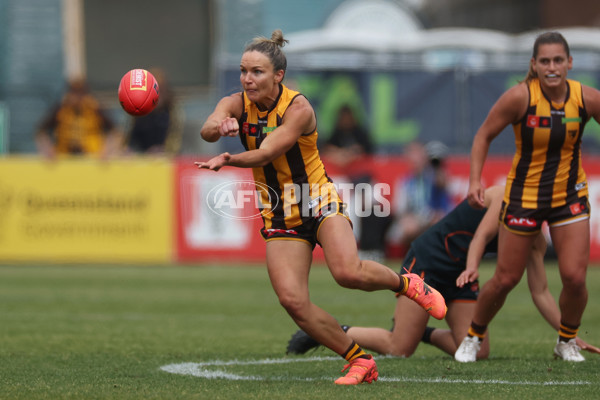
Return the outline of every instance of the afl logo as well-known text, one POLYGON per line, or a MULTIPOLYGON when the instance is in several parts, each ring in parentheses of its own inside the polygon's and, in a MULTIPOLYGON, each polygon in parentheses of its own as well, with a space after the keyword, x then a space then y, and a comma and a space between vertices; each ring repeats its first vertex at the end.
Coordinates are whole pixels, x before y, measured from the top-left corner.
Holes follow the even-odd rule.
POLYGON ((264 215, 268 215, 279 203, 279 199, 275 191, 267 185, 251 180, 238 180, 240 181, 224 182, 214 187, 208 192, 206 200, 209 209, 219 216, 232 219, 243 220, 258 218, 264 215))

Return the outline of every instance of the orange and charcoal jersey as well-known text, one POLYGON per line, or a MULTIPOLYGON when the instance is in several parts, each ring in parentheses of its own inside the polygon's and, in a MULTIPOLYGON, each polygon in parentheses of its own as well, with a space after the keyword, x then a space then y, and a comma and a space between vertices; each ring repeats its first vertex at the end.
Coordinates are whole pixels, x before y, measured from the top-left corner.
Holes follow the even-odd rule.
POLYGON ((84 96, 78 108, 67 105, 59 105, 41 125, 41 129, 51 132, 54 137, 56 150, 58 154, 97 154, 103 149, 105 133, 113 128, 113 123, 107 118, 99 107, 97 101, 90 96, 84 96))
POLYGON ((507 180, 504 202, 527 209, 553 208, 562 206, 588 196, 586 176, 581 164, 581 137, 588 118, 583 101, 581 83, 571 80, 567 81, 568 92, 564 104, 555 104, 542 92, 538 78, 528 83, 529 95, 529 106, 523 118, 513 126, 515 135, 516 151, 507 180))
MULTIPOLYGON (((288 151, 263 167, 253 167, 253 174, 262 210, 262 214, 266 230, 286 230, 300 225, 322 212, 321 207, 332 202, 339 202, 340 200, 319 156, 317 145, 317 130, 302 135, 288 151)), ((263 141, 268 135, 277 134, 276 128, 280 125, 287 109, 298 96, 302 96, 299 92, 291 90, 281 83, 279 95, 271 109, 261 112, 254 103, 249 100, 245 92, 242 94, 244 107, 243 114, 239 121, 241 141, 246 150, 258 149, 263 141)))

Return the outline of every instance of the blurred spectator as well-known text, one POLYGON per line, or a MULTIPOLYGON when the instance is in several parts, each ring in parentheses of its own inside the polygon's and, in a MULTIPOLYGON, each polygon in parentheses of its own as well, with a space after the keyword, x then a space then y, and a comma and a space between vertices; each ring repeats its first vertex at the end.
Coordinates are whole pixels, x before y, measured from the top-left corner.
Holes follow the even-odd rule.
POLYGON ((343 168, 351 164, 359 158, 365 155, 371 155, 373 151, 373 146, 369 134, 365 128, 359 124, 351 107, 347 105, 343 105, 339 110, 332 134, 325 144, 321 153, 328 161, 337 165, 338 167, 343 168))
POLYGON ((165 154, 174 155, 178 153, 181 143, 181 128, 180 119, 177 115, 177 110, 173 92, 171 88, 166 75, 162 69, 151 69, 150 71, 156 79, 159 85, 160 94, 158 103, 155 109, 150 113, 144 116, 134 117, 128 137, 127 144, 128 150, 136 153, 159 154, 165 154))
POLYGON ((394 220, 388 235, 388 241, 393 245, 399 245, 403 249, 407 249, 411 242, 429 227, 441 219, 452 207, 450 197, 446 187, 446 173, 444 168, 445 146, 438 141, 427 146, 415 141, 408 144, 404 150, 404 156, 409 162, 410 171, 407 176, 399 180, 396 185, 393 208, 394 220))
POLYGON ((451 201, 450 196, 447 190, 448 175, 445 166, 445 161, 448 151, 448 147, 443 143, 439 141, 430 141, 425 146, 426 152, 428 156, 431 167, 433 171, 434 181, 432 199, 432 207, 435 209, 442 209, 448 211, 454 206, 452 204, 448 205, 451 201))
MULTIPOLYGON (((331 136, 324 145, 322 155, 327 162, 335 164, 347 177, 350 182, 355 186, 359 184, 374 184, 370 170, 370 160, 364 158, 371 156, 374 148, 368 131, 358 121, 350 105, 344 105, 339 109, 335 125, 331 136)), ((365 212, 366 216, 358 218, 352 209, 350 213, 354 226, 354 232, 358 239, 359 253, 360 258, 382 262, 385 257, 385 234, 390 222, 390 218, 375 215, 373 208, 375 204, 372 198, 367 197, 365 190, 355 191, 352 199, 344 199, 351 208, 359 209, 365 212)))
POLYGON ((104 158, 115 154, 120 150, 121 134, 113 122, 101 108, 98 102, 90 92, 86 82, 83 78, 69 80, 67 89, 60 102, 56 104, 42 121, 36 134, 36 144, 40 153, 48 158, 53 158, 58 155, 98 155, 104 158))

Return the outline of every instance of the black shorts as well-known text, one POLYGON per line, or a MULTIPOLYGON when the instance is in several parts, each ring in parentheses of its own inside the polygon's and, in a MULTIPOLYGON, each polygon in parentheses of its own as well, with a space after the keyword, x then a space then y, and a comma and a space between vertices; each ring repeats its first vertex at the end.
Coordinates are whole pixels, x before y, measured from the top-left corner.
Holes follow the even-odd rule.
POLYGON ((328 218, 334 215, 341 215, 346 218, 351 225, 352 225, 346 209, 346 204, 339 200, 328 203, 320 208, 318 215, 309 218, 305 218, 302 224, 288 229, 281 229, 273 228, 267 229, 263 226, 260 231, 261 235, 265 241, 278 240, 297 240, 306 242, 314 249, 316 244, 320 244, 317 239, 319 230, 323 222, 328 218))
POLYGON ((589 219, 590 215, 590 208, 588 198, 584 196, 572 202, 562 206, 551 208, 544 208, 534 209, 524 208, 509 203, 503 202, 500 217, 500 222, 511 232, 523 235, 530 235, 537 234, 541 230, 543 222, 547 221, 549 226, 559 226, 564 225, 582 220, 589 219))
POLYGON ((406 255, 402 268, 400 272, 402 274, 408 271, 419 275, 428 284, 439 291, 447 303, 455 301, 476 301, 479 293, 479 282, 477 280, 461 288, 456 285, 456 280, 460 274, 464 271, 464 268, 460 269, 453 266, 448 265, 441 268, 434 265, 422 265, 412 249, 410 249, 406 255))

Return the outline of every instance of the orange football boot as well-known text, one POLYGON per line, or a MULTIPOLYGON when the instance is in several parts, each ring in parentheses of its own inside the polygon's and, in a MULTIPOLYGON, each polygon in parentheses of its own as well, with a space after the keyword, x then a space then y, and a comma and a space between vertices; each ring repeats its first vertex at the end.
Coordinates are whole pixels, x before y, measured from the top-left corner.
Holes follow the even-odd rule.
POLYGON ((446 316, 447 308, 443 296, 434 288, 425 283, 417 274, 411 273, 401 275, 409 278, 409 286, 405 294, 408 297, 424 308, 428 313, 438 320, 442 320, 446 316))
POLYGON ((370 354, 368 359, 362 358, 357 358, 345 366, 342 370, 342 373, 349 368, 348 372, 345 376, 338 378, 335 382, 335 384, 342 385, 356 385, 364 382, 371 383, 378 379, 378 373, 376 363, 370 354))

